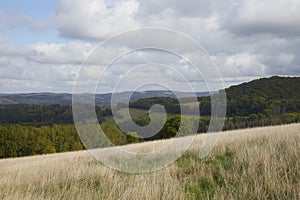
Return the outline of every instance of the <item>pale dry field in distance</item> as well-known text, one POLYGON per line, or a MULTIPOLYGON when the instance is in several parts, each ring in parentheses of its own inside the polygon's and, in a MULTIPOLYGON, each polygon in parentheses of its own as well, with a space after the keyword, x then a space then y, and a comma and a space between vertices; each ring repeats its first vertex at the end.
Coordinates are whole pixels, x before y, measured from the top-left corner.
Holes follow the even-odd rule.
MULTIPOLYGON (((201 161, 198 157, 198 148, 204 136, 199 134, 190 149, 179 159, 173 164, 159 171, 142 174, 129 174, 111 169, 103 165, 96 160, 86 151, 75 152, 0 160, 0 199, 135 199, 155 200, 164 199, 275 199, 300 199, 300 124, 287 125, 232 131, 222 133, 216 146, 210 154, 201 161)), ((139 151, 143 151, 155 148, 166 141, 155 141, 147 143, 132 145, 125 147, 139 151)))

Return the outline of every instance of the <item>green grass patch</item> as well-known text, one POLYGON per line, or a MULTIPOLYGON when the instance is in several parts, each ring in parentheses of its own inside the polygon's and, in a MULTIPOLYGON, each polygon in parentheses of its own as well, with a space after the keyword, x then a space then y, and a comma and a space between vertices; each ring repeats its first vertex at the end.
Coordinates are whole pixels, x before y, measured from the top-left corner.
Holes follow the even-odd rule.
POLYGON ((212 198, 215 194, 218 188, 225 186, 225 179, 222 175, 221 170, 231 170, 235 153, 227 148, 224 153, 216 153, 206 158, 201 160, 196 153, 189 152, 185 153, 182 157, 177 160, 176 164, 179 169, 178 172, 177 177, 182 184, 185 192, 188 199, 208 199, 212 198))

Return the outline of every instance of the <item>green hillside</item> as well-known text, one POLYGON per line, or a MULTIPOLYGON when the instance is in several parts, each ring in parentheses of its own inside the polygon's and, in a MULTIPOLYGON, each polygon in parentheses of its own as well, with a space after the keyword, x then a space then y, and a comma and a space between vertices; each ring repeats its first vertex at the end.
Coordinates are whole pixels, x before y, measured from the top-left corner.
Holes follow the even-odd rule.
MULTIPOLYGON (((281 77, 276 76, 269 78, 264 78, 255 80, 225 89, 227 98, 227 116, 248 116, 252 114, 279 115, 286 113, 296 113, 300 112, 300 77, 281 77)), ((170 113, 180 114, 180 106, 177 100, 172 98, 166 98, 159 97, 155 98, 141 99, 130 104, 131 107, 141 109, 149 109, 154 104, 159 104, 164 105, 167 112, 170 113)), ((200 109, 201 115, 209 116, 211 111, 210 96, 200 97, 198 99, 200 105, 200 109)))
POLYGON ((226 89, 227 101, 227 115, 230 116, 245 116, 253 114, 259 114, 259 113, 270 116, 271 115, 281 115, 285 113, 296 113, 300 112, 300 77, 281 77, 275 76, 275 77, 259 79, 250 82, 235 86, 226 89))
POLYGON ((229 100, 234 98, 239 99, 244 96, 253 97, 262 97, 268 100, 291 99, 300 99, 300 77, 281 77, 276 76, 269 78, 265 78, 254 80, 250 82, 241 84, 236 86, 232 86, 226 89, 226 93, 229 100))

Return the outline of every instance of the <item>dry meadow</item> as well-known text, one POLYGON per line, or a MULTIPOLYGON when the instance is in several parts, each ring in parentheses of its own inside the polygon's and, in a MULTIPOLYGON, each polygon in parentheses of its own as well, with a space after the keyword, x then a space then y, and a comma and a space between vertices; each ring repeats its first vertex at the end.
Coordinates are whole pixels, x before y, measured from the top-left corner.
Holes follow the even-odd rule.
MULTIPOLYGON (((137 199, 141 200, 180 199, 300 199, 300 124, 289 125, 230 131, 222 133, 217 144, 211 153, 203 159, 198 158, 198 147, 204 135, 199 135, 186 153, 173 164, 159 171, 141 174, 130 174, 113 170, 103 165, 96 160, 86 151, 65 153, 0 160, 0 199, 113 199, 137 199)), ((141 144, 131 145, 126 148, 143 151, 160 145, 165 141, 157 141, 141 144)))

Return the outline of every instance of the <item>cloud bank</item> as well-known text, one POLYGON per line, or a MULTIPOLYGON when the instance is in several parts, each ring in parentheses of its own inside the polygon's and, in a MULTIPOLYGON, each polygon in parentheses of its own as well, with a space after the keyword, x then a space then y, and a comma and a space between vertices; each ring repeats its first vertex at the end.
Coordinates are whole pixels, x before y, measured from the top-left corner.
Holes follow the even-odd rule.
MULTIPOLYGON (((2 11, 0 15, 0 84, 1 92, 25 92, 38 91, 71 92, 74 80, 82 62, 97 45, 107 38, 128 30, 144 27, 159 27, 177 30, 193 38, 203 46, 217 65, 223 77, 226 86, 261 77, 276 75, 300 76, 300 0, 232 0, 216 1, 192 0, 182 1, 172 0, 160 1, 156 0, 148 1, 130 0, 126 1, 96 0, 58 0, 53 17, 54 25, 48 26, 47 20, 38 20, 26 15, 9 11, 2 11), (42 41, 28 45, 18 46, 5 43, 5 33, 21 27, 25 27, 34 32, 42 32, 50 28, 54 29, 66 42, 47 43, 42 41)), ((113 87, 114 80, 136 65, 148 63, 158 63, 163 60, 171 65, 181 66, 189 74, 188 67, 172 57, 160 52, 135 52, 120 60, 116 69, 103 84, 103 89, 97 92, 110 92, 113 87)), ((92 82, 98 79, 92 75, 101 67, 101 61, 89 62, 90 68, 86 72, 92 82)), ((115 47, 103 48, 101 52, 108 55, 129 47, 115 45, 115 47)), ((162 77, 168 77, 175 85, 181 82, 165 70, 162 77)), ((151 40, 149 36, 143 34, 142 38, 133 37, 131 41, 133 46, 141 39, 151 40)), ((160 41, 165 42, 185 48, 184 44, 179 41, 160 41)), ((187 49, 186 55, 198 57, 197 55, 187 49)), ((194 83, 201 81, 194 78, 194 83)), ((148 70, 144 73, 151 75, 148 70)), ((199 91, 206 89, 202 87, 199 91)))

